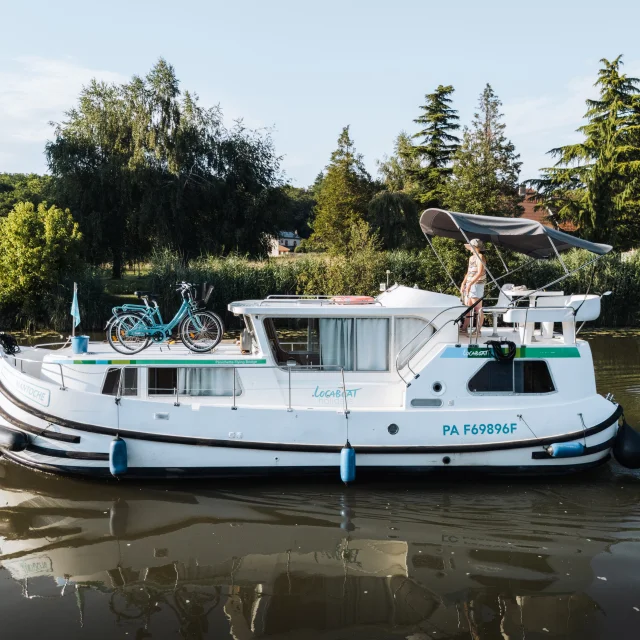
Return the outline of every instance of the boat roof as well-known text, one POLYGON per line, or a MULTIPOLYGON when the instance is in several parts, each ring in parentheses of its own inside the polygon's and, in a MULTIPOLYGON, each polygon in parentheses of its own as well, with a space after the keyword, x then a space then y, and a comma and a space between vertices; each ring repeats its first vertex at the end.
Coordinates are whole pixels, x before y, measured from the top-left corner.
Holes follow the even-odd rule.
POLYGON ((469 239, 476 238, 537 259, 555 258, 557 252, 562 252, 575 248, 583 249, 598 255, 604 255, 612 250, 612 246, 591 242, 545 226, 534 220, 520 218, 498 217, 453 212, 441 209, 432 208, 424 211, 419 219, 422 232, 429 236, 447 237, 465 242, 469 239))
POLYGON ((443 309, 461 306, 458 297, 395 284, 377 297, 353 296, 270 296, 262 300, 249 300, 232 302, 228 306, 229 311, 237 315, 271 315, 308 317, 311 313, 315 316, 351 316, 358 317, 377 315, 387 316, 391 315, 416 314, 420 315, 420 311, 431 309, 443 309))

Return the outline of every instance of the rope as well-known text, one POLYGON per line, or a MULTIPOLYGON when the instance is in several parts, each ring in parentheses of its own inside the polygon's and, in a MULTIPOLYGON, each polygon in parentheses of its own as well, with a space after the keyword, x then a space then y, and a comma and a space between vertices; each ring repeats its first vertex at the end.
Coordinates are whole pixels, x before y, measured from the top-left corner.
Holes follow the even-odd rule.
POLYGON ((518 414, 517 416, 525 425, 530 431, 536 439, 537 440, 539 440, 539 438, 525 420, 522 415, 523 414, 518 414))
POLYGON ((511 362, 515 357, 517 349, 516 344, 512 341, 504 339, 498 341, 496 340, 486 341, 486 345, 492 348, 495 360, 502 363, 511 362), (507 346, 508 348, 507 354, 503 350, 502 346, 507 346))
POLYGON ((583 414, 582 413, 578 413, 579 417, 580 417, 583 429, 583 439, 585 449, 587 447, 586 438, 586 426, 583 418, 583 414))

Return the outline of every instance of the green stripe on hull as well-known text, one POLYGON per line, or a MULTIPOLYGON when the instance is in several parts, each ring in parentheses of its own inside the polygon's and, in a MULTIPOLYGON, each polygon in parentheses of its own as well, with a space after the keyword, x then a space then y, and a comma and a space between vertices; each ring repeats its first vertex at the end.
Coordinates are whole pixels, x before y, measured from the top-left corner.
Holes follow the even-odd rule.
MULTIPOLYGON (((574 346, 563 347, 555 346, 521 346, 516 349, 516 358, 538 358, 542 359, 559 358, 580 358, 580 353, 578 348, 574 346)), ((440 358, 481 359, 494 357, 493 349, 489 347, 473 345, 468 347, 447 346, 441 354, 440 358)))
POLYGON ((564 347, 542 346, 522 346, 522 347, 517 348, 516 357, 527 358, 531 357, 538 358, 580 358, 580 353, 578 347, 564 347))

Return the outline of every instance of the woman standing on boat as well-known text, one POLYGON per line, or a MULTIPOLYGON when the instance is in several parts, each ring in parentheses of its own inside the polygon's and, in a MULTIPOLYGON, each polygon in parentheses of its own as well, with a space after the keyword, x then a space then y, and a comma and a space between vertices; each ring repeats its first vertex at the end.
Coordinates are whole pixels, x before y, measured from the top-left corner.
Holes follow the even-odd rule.
MULTIPOLYGON (((486 281, 486 261, 483 254, 484 250, 484 244, 480 239, 472 238, 469 243, 463 246, 472 253, 469 259, 468 269, 460 289, 464 304, 470 306, 474 304, 484 296, 484 292, 486 281)), ((482 302, 479 302, 474 313, 477 319, 477 334, 480 335, 480 329, 482 326, 484 318, 482 308, 482 302)), ((462 330, 466 330, 471 318, 467 316, 462 330)))

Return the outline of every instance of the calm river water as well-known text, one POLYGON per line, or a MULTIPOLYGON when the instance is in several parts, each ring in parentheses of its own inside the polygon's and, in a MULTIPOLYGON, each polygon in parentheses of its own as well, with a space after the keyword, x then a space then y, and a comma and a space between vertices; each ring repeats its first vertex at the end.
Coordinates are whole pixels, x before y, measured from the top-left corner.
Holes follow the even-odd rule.
MULTIPOLYGON (((367 639, 435 639, 640 638, 640 475, 612 464, 586 474, 558 480, 431 479, 356 485, 345 490, 340 484, 292 483, 204 482, 166 486, 159 484, 97 483, 47 476, 0 462, 0 638, 174 638, 367 639)), ((625 408, 629 423, 640 426, 640 338, 600 336, 592 339, 600 392, 612 391, 625 408)))

